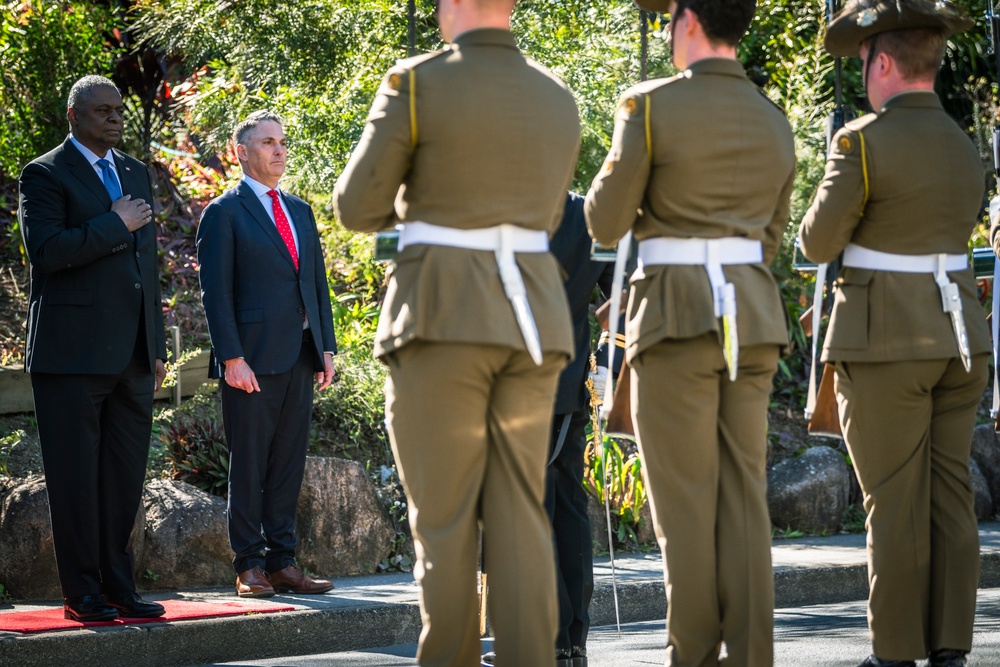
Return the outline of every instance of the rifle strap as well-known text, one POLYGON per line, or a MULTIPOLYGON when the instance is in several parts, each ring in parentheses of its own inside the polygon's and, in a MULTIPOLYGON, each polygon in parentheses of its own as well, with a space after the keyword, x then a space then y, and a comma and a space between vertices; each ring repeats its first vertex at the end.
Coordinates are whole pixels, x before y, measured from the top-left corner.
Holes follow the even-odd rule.
POLYGON ((858 131, 861 157, 864 192, 863 200, 861 208, 861 212, 862 216, 869 197, 869 179, 866 156, 865 142, 863 133, 859 130, 858 131))
POLYGON ((647 153, 650 163, 652 163, 652 148, 651 125, 651 104, 650 97, 648 94, 644 96, 645 102, 645 132, 647 153))
POLYGON ((416 75, 415 68, 409 69, 409 105, 410 115, 411 137, 411 149, 415 149, 417 145, 418 135, 418 129, 416 111, 416 75))

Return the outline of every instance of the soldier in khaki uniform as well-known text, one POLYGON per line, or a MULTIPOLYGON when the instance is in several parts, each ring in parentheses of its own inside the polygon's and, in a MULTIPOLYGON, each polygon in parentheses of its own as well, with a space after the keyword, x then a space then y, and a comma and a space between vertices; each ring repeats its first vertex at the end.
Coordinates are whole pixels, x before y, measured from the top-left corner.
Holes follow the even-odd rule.
POLYGON ((632 275, 626 329, 626 357, 632 367, 632 413, 652 507, 654 525, 664 559, 668 610, 667 666, 719 665, 721 643, 726 642, 726 665, 761 667, 773 663, 773 586, 765 476, 767 413, 772 377, 788 335, 779 289, 768 265, 777 253, 788 220, 789 200, 795 174, 793 134, 784 114, 747 79, 735 51, 756 10, 754 0, 638 1, 653 11, 669 11, 674 64, 683 72, 672 78, 644 82, 628 90, 619 101, 612 147, 587 196, 586 213, 593 237, 602 244, 613 244, 631 228, 639 242, 639 269, 632 275))
POLYGON ((527 667, 554 665, 557 612, 551 530, 543 504, 549 433, 558 376, 573 350, 570 314, 558 263, 547 249, 548 238, 558 226, 579 150, 580 128, 574 97, 558 78, 520 53, 508 28, 515 0, 439 0, 438 19, 448 49, 403 61, 389 71, 374 101, 364 133, 334 191, 335 212, 346 228, 377 232, 401 222, 400 251, 392 265, 374 351, 389 367, 385 406, 390 439, 408 497, 417 558, 415 574, 421 585, 422 631, 418 656, 421 665, 478 665, 480 656, 476 575, 479 522, 482 526, 490 576, 490 607, 498 666, 527 667))
POLYGON ((946 37, 973 25, 951 5, 927 0, 852 0, 828 27, 826 49, 839 56, 861 56, 867 96, 876 112, 850 122, 835 136, 824 179, 799 231, 802 249, 813 261, 826 262, 844 254, 822 359, 835 364, 835 385, 842 428, 864 495, 867 514, 870 593, 868 619, 874 653, 861 666, 910 665, 927 656, 934 667, 963 665, 971 647, 979 566, 978 537, 968 463, 976 412, 987 379, 988 333, 967 259, 967 243, 978 218, 984 189, 983 167, 976 147, 944 111, 934 91, 935 76, 944 54, 946 37))

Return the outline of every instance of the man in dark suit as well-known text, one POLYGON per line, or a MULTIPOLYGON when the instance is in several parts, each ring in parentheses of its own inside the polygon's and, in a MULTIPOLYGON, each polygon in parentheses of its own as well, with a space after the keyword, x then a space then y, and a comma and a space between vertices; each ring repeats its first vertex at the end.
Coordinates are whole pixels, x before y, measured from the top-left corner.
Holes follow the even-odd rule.
POLYGON ((310 579, 295 564, 294 518, 305 465, 313 397, 313 376, 322 391, 334 379, 332 356, 336 350, 329 293, 321 245, 311 207, 303 200, 278 190, 278 183, 284 172, 287 148, 280 116, 259 110, 237 125, 233 138, 245 179, 207 206, 197 233, 202 295, 213 347, 212 377, 220 377, 225 431, 230 451, 228 518, 237 592, 240 597, 268 597, 277 592, 324 593, 333 588, 331 581, 310 579))
POLYGON ((592 241, 586 227, 583 196, 570 192, 567 196, 562 222, 550 242, 550 250, 566 272, 565 285, 572 315, 576 354, 560 376, 554 411, 550 460, 547 470, 545 504, 553 527, 559 607, 559 630, 556 647, 557 667, 587 667, 586 642, 590 625, 589 606, 593 588, 592 534, 587 510, 588 498, 582 484, 586 443, 586 427, 590 417, 590 395, 585 385, 590 355, 589 309, 595 286, 599 285, 604 294, 610 294, 615 263, 594 261, 590 258, 592 241))
POLYGON ((165 343, 158 276, 156 240, 149 175, 144 164, 113 148, 123 135, 122 97, 111 80, 89 75, 74 83, 66 105, 71 134, 63 144, 28 164, 20 175, 19 217, 30 264, 30 291, 25 368, 30 373, 45 472, 56 556, 66 618, 81 621, 103 621, 118 617, 157 617, 164 613, 163 606, 142 600, 135 592, 130 536, 141 497, 151 431, 153 394, 164 378, 165 343))

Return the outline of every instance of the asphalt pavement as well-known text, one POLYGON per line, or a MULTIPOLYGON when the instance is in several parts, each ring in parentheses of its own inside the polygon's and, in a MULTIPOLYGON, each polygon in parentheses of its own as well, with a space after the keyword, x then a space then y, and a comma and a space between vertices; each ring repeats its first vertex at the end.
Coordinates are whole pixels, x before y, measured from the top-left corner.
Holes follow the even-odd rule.
MULTIPOLYGON (((778 609, 775 613, 775 667, 856 667, 870 652, 865 602, 849 602, 778 609)), ((589 666, 594 667, 631 667, 645 665, 664 665, 666 634, 662 620, 623 624, 620 635, 615 625, 593 627, 588 644, 589 666)), ((358 651, 278 658, 265 660, 212 663, 213 666, 242 667, 393 667, 415 665, 416 643, 358 651)), ((1000 666, 1000 589, 983 589, 979 593, 973 649, 968 662, 969 667, 1000 666)))

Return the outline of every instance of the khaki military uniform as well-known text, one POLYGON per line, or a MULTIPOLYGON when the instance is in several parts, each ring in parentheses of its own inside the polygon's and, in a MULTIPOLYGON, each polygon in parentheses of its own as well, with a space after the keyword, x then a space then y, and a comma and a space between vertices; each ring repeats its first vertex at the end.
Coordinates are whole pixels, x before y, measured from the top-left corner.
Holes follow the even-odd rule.
MULTIPOLYGON (((480 658, 476 589, 478 522, 482 522, 490 582, 490 608, 498 666, 551 666, 554 661, 557 612, 551 533, 543 503, 548 438, 558 374, 573 350, 569 310, 558 264, 549 252, 519 253, 517 259, 544 352, 541 365, 532 362, 499 276, 493 251, 420 244, 403 248, 391 267, 374 352, 390 366, 385 408, 390 439, 407 494, 417 557, 415 573, 421 585, 423 629, 417 658, 422 665, 475 665, 480 658)), ((378 92, 361 140, 334 190, 334 205, 340 221, 351 230, 378 231, 402 220, 465 230, 508 224, 551 233, 557 228, 576 162, 581 129, 573 96, 558 78, 520 54, 509 31, 483 28, 462 34, 443 52, 403 61, 389 72, 378 92)))
MULTIPOLYGON (((946 274, 959 287, 972 360, 971 373, 963 367, 949 315, 943 312, 940 292, 933 274, 846 267, 841 270, 822 360, 835 363, 837 395, 843 432, 863 491, 868 520, 869 624, 875 655, 884 660, 917 660, 938 649, 970 650, 979 566, 978 536, 968 464, 975 416, 987 378, 988 333, 971 268, 946 274)), ((802 249, 811 260, 825 262, 836 258, 849 243, 872 250, 903 255, 964 254, 979 213, 984 189, 983 168, 976 148, 945 112, 933 91, 912 91, 891 96, 880 111, 851 122, 835 136, 823 183, 799 230, 802 249)))
POLYGON ((726 279, 735 285, 740 349, 737 379, 731 382, 723 361, 722 333, 704 265, 646 265, 632 275, 626 328, 627 357, 632 367, 632 411, 658 538, 664 557, 668 604, 668 665, 717 665, 720 645, 725 640, 729 657, 726 664, 760 666, 772 663, 773 583, 770 556, 770 524, 766 502, 766 417, 771 385, 780 350, 789 343, 783 304, 768 265, 777 253, 787 220, 795 169, 794 138, 785 116, 748 81, 739 61, 710 58, 693 63, 686 72, 671 79, 645 82, 627 91, 619 104, 613 143, 602 170, 587 195, 586 214, 595 240, 612 245, 631 227, 640 241, 657 237, 713 239, 736 237, 758 241, 763 245, 763 262, 723 266, 726 279))

